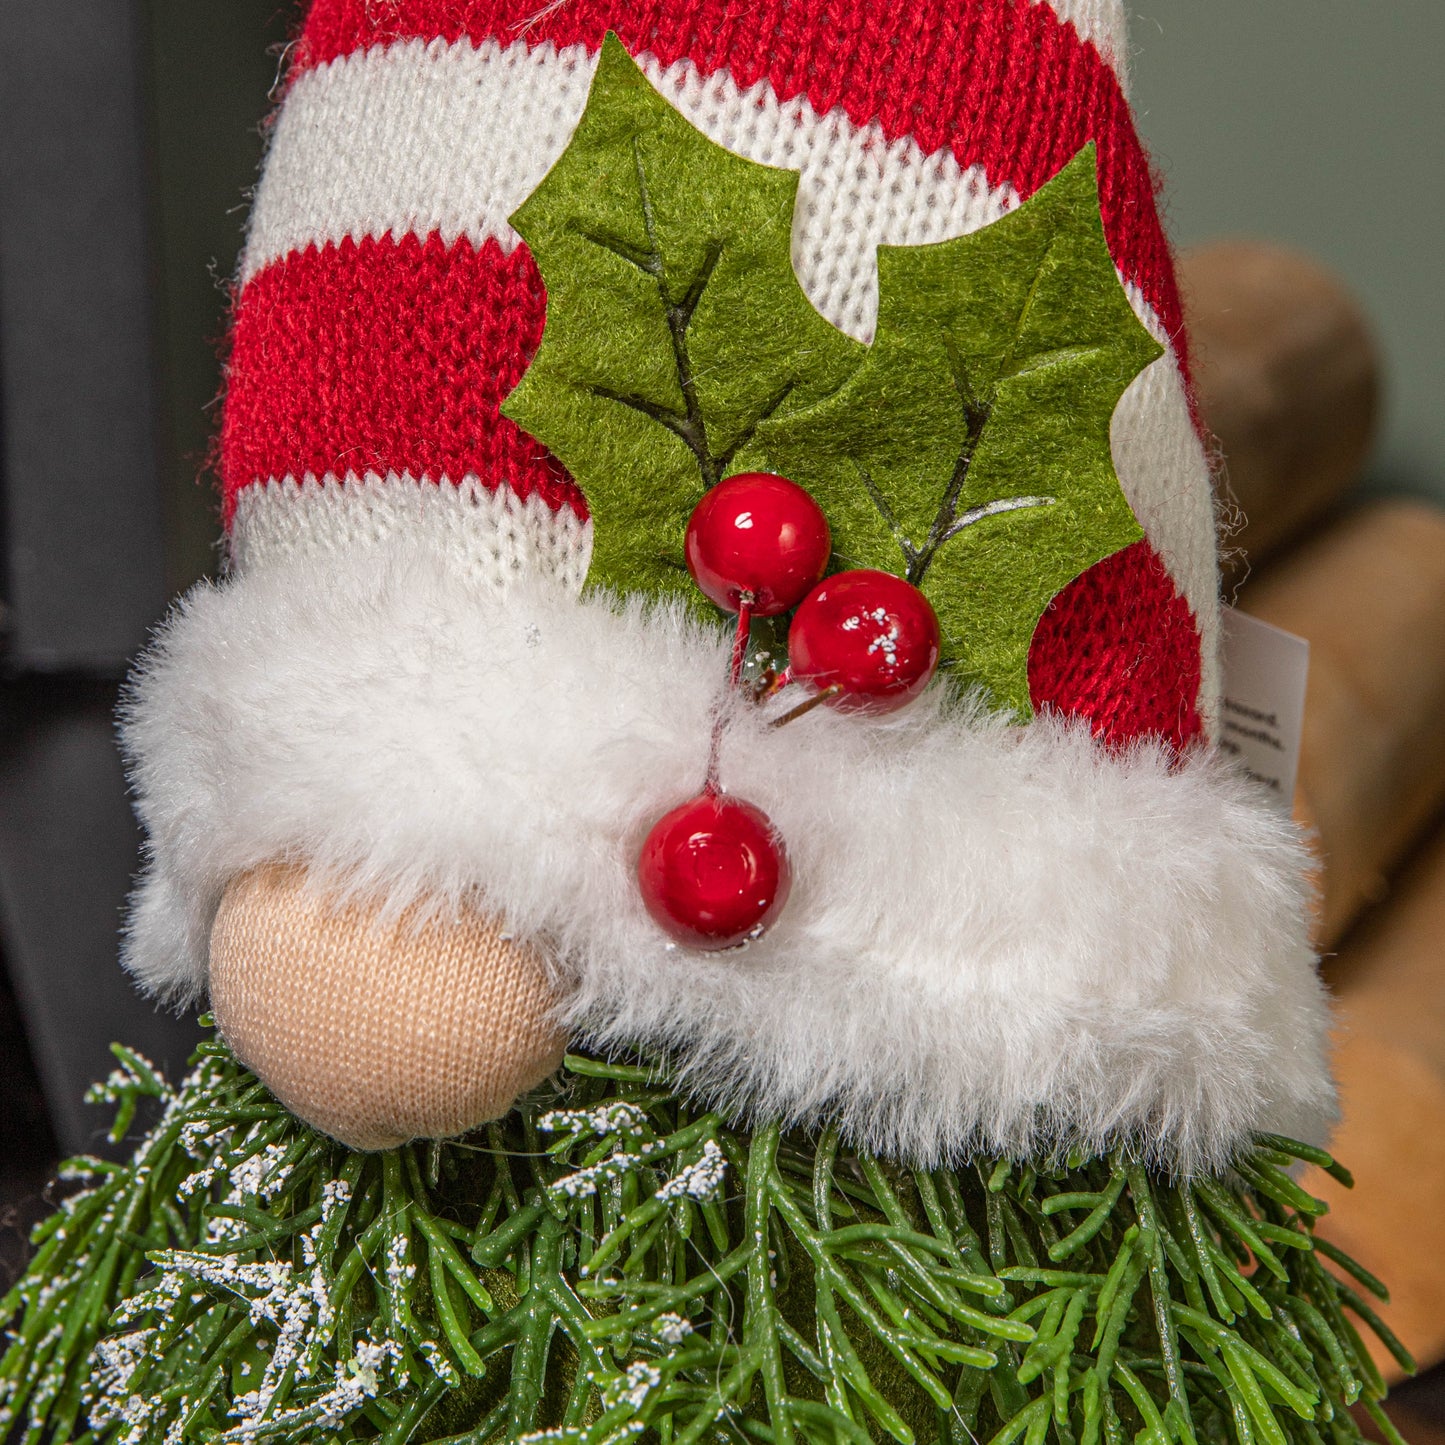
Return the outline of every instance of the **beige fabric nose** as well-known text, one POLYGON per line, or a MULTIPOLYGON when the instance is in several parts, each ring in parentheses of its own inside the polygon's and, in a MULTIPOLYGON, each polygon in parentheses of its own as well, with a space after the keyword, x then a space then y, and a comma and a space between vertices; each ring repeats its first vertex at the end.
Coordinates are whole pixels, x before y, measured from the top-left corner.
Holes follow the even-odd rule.
POLYGON ((382 922, 374 906, 332 903, 310 888, 300 868, 274 865, 243 874, 229 885, 213 925, 210 955, 210 1001, 220 1031, 232 1048, 286 1106, 313 1127, 357 1149, 385 1149, 417 1137, 449 1138, 506 1113, 518 1096, 550 1074, 562 1061, 566 1037, 551 1019, 557 997, 538 951, 504 937, 494 919, 478 912, 419 924, 413 916, 382 922))

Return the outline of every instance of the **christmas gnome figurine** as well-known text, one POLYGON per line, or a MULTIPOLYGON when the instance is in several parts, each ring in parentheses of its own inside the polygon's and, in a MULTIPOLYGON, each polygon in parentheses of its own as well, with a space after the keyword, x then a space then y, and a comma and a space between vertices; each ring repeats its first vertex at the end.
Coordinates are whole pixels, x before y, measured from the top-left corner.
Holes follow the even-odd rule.
POLYGON ((0 1405, 30 1420, 30 1440, 732 1441, 1322 1444, 1360 1439, 1347 1405, 1384 1394, 1353 1319, 1385 1331, 1355 1285, 1379 1286, 1312 1231, 1322 1207, 1293 1178, 1300 1159, 1332 1169, 1326 1007, 1307 940, 1306 857, 1295 831, 1214 750, 1219 620, 1211 491, 1169 251, 1127 99, 1119 0, 756 0, 313 0, 292 53, 237 285, 221 443, 228 572, 181 603, 133 682, 125 734, 150 849, 125 948, 139 984, 164 1000, 209 998, 219 1031, 177 1091, 126 1050, 108 1086, 124 1126, 144 1093, 166 1105, 129 1169, 79 1161, 90 1185, 41 1231, 36 1262, 6 1304, 15 1341, 0 1370, 0 1405))
POLYGON ((1296 841, 1209 752, 1219 620, 1208 462, 1189 403, 1179 298, 1124 91, 1121 6, 952 2, 879 15, 787 3, 748 17, 704 4, 503 4, 317 0, 296 46, 241 264, 221 438, 229 575, 183 603, 137 680, 127 735, 152 857, 131 924, 126 961, 142 986, 167 998, 209 994, 223 1035, 295 1113, 357 1148, 456 1134, 497 1115, 560 1063, 565 1039, 666 1053, 700 1098, 794 1123, 837 1121, 868 1148, 932 1163, 980 1147, 1016 1153, 1132 1142, 1159 1162, 1220 1165, 1252 1128, 1318 1137, 1331 1108, 1296 841), (877 569, 919 584, 941 623, 940 685, 887 720, 832 706, 776 729, 802 681, 760 708, 727 682, 731 625, 689 574, 684 541, 693 507, 725 477, 781 473, 810 494, 832 532, 828 571, 877 569), (648 826, 711 781, 771 819, 792 866, 793 896, 744 953, 681 951, 646 911, 634 868, 648 826))

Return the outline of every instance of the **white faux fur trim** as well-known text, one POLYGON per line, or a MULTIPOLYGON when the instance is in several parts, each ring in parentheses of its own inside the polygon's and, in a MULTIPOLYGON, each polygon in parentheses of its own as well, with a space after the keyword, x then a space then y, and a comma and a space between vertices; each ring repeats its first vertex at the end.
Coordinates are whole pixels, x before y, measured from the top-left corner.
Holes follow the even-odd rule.
POLYGON ((500 911, 516 932, 546 940, 568 992, 567 1020, 595 1046, 667 1049, 699 1093, 746 1114, 809 1122, 836 1116, 863 1145, 926 1162, 978 1148, 1015 1153, 1127 1143, 1172 1168, 1216 1166, 1257 1127, 1320 1139, 1334 1106, 1324 1056, 1327 1011, 1305 936, 1305 856, 1294 830, 1218 759, 1201 754, 1176 767, 1152 748, 1109 755, 1080 727, 1047 720, 1019 729, 930 695, 889 721, 818 713, 778 731, 738 702, 727 702, 723 784, 767 811, 787 841, 794 868, 793 896, 771 933, 745 951, 706 956, 671 947, 643 912, 631 870, 649 822, 699 787, 724 679, 729 639, 670 610, 575 599, 555 586, 499 592, 448 573, 427 552, 380 544, 351 565, 276 564, 192 593, 159 636, 132 690, 125 736, 152 857, 131 923, 126 962, 149 990, 172 997, 203 989, 209 924, 228 878, 278 856, 307 859, 322 880, 399 906, 428 894, 444 909, 470 897, 500 911))

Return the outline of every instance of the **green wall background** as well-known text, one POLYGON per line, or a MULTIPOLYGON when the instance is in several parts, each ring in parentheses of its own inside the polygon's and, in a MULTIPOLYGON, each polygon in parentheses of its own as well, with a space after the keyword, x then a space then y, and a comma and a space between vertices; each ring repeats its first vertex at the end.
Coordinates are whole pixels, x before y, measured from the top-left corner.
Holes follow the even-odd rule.
POLYGON ((1306 248, 1337 269, 1362 297, 1379 335, 1388 372, 1385 424, 1371 471, 1371 488, 1426 493, 1445 503, 1445 82, 1445 6, 1437 0, 1134 0, 1131 31, 1133 91, 1143 135, 1166 182, 1167 218, 1177 244, 1188 245, 1220 235, 1262 235, 1306 248))
MULTIPOLYGON (((1438 0, 1133 0, 1131 84, 1143 134, 1166 181, 1167 218, 1176 241, 1186 246, 1220 235, 1255 235, 1305 247, 1339 270, 1362 296, 1378 330, 1389 374, 1386 422, 1369 478, 1371 488, 1429 493, 1445 503, 1445 210, 1445 6, 1438 0)), ((170 587, 175 591, 214 566, 218 511, 205 463, 214 427, 226 280, 232 274, 263 142, 261 128, 295 9, 279 0, 145 0, 150 36, 160 353, 165 409, 162 428, 170 587)))

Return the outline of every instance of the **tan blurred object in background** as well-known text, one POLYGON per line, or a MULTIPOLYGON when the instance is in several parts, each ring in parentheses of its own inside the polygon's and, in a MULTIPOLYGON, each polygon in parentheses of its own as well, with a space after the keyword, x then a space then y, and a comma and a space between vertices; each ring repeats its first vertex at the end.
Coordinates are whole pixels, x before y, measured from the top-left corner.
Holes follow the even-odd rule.
POLYGON ((1178 272, 1185 303, 1200 411, 1224 448, 1225 517, 1233 505, 1242 513, 1242 525, 1223 541, 1226 580, 1237 580, 1247 564, 1256 565, 1357 482, 1375 433, 1380 392, 1378 351, 1358 302, 1333 273, 1298 251, 1254 241, 1218 242, 1183 254, 1178 272))
MULTIPOLYGON (((1305 1183, 1332 1205, 1320 1231, 1388 1282, 1394 1294, 1381 1313, 1423 1367, 1445 1359, 1445 953, 1445 830, 1436 835, 1392 892, 1390 877, 1445 805, 1445 513, 1427 504, 1399 499, 1332 510, 1357 479, 1371 442, 1379 387, 1375 352, 1358 307, 1341 285, 1311 259, 1270 246, 1235 241, 1186 253, 1180 266, 1196 354, 1200 411, 1218 439, 1226 462, 1227 499, 1246 513, 1226 576, 1247 579, 1237 597, 1242 610, 1307 638, 1312 648, 1296 811, 1313 830, 1322 886, 1317 941, 1327 950, 1343 939, 1338 956, 1326 960, 1326 977, 1338 1000, 1336 1068, 1344 1118, 1332 1147, 1356 1178, 1351 1191, 1315 1170, 1305 1183)), ((1375 1357, 1388 1377, 1399 1378, 1399 1368, 1381 1347, 1375 1357)))
POLYGON ((1445 515, 1431 505, 1398 499, 1353 509, 1271 565, 1240 592, 1241 610, 1310 640, 1311 652, 1299 791, 1303 814, 1316 831, 1324 884, 1316 943, 1332 948, 1364 907, 1383 896, 1389 872, 1445 801, 1445 515))
POLYGON ((1311 676, 1301 760, 1301 814, 1317 834, 1323 870, 1318 945, 1332 948, 1364 907, 1382 895, 1388 873, 1445 800, 1445 514, 1422 502, 1379 502, 1327 520, 1342 493, 1357 481, 1373 439, 1380 389, 1378 356, 1360 306, 1338 279, 1308 256, 1262 242, 1229 241, 1196 249, 1181 257, 1180 270, 1194 351, 1199 406, 1223 453, 1223 484, 1245 518, 1234 538, 1233 576, 1251 575, 1238 592, 1241 609, 1311 641, 1311 676))
MULTIPOLYGON (((1445 969, 1441 960, 1445 933, 1445 830, 1440 830, 1402 878, 1387 906, 1371 916, 1327 967, 1327 977, 1342 999, 1341 1024, 1336 1036, 1336 1069, 1341 1084, 1343 1118, 1333 1148, 1355 1175, 1356 1187, 1348 1191, 1320 1171, 1312 1171, 1304 1185, 1332 1204, 1320 1230, 1391 1286, 1392 1302, 1380 1312, 1423 1364, 1445 1358, 1445 1175, 1445 969)), ((1386 1374, 1399 1375, 1387 1353, 1376 1347, 1375 1358, 1386 1374)))

